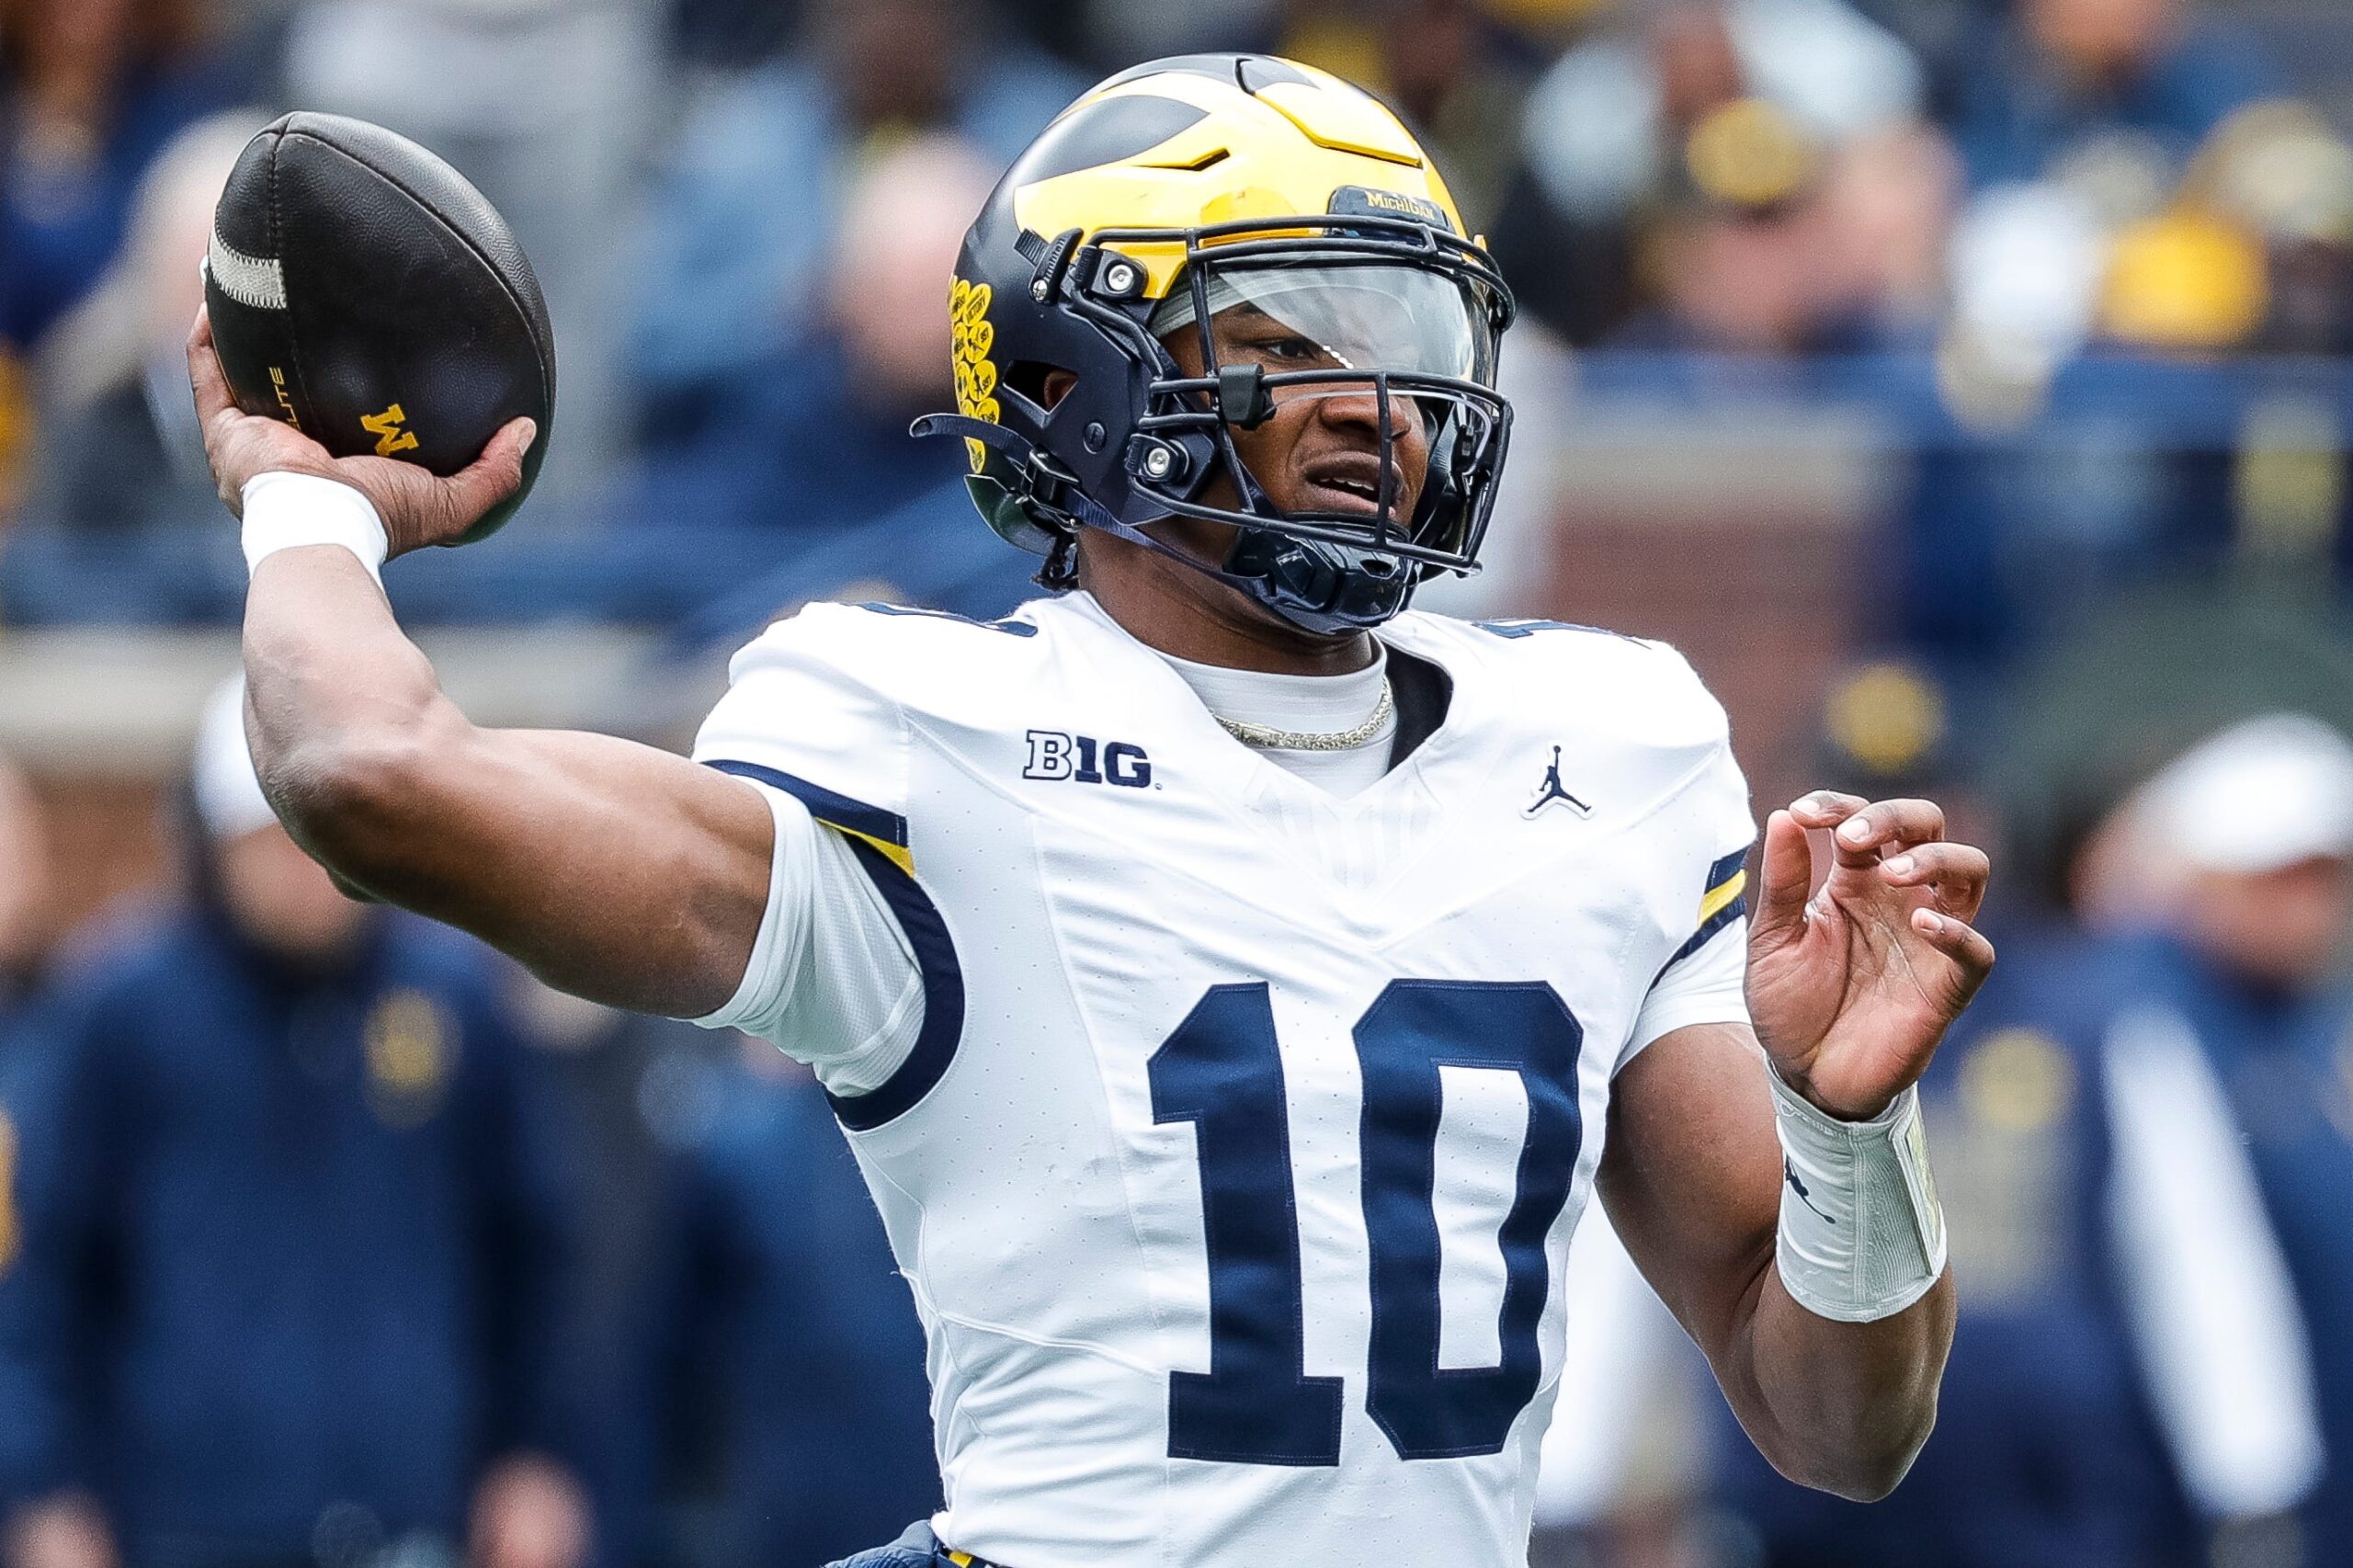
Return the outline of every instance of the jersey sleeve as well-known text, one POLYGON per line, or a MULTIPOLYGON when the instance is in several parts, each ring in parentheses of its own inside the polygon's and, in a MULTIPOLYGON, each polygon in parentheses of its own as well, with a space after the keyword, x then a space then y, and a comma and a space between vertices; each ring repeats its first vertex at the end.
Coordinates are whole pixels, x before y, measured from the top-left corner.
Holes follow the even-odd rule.
POLYGON ((821 655, 805 612, 747 647, 733 663, 731 689, 706 722, 693 749, 696 760, 747 780, 768 802, 777 825, 768 901, 745 972, 730 1001, 695 1022, 710 1028, 733 1027, 769 1041, 813 1068, 828 1092, 842 1099, 870 1092, 888 1080, 914 1049, 925 1018, 925 987, 912 945, 877 877, 903 877, 909 863, 904 811, 904 731, 894 707, 821 655))
POLYGON ((1745 916, 1735 916, 1688 959, 1670 966, 1653 987, 1638 1014, 1635 1027, 1619 1063, 1620 1068, 1649 1044, 1680 1028, 1705 1024, 1747 1024, 1750 1020, 1745 995, 1747 924, 1745 916))
POLYGON ((1676 824, 1677 896, 1690 899, 1688 933, 1654 978, 1617 1065, 1620 1070, 1649 1044, 1677 1029, 1701 1024, 1748 1024, 1745 998, 1747 858, 1756 838, 1745 780, 1727 742, 1719 748, 1669 820, 1676 824))
POLYGON ((903 869, 909 866, 906 807, 910 743, 905 717, 894 699, 851 666, 878 656, 851 608, 814 604, 775 626, 737 653, 730 665, 731 687, 703 724, 693 748, 694 760, 791 794, 822 824, 870 844, 903 869))

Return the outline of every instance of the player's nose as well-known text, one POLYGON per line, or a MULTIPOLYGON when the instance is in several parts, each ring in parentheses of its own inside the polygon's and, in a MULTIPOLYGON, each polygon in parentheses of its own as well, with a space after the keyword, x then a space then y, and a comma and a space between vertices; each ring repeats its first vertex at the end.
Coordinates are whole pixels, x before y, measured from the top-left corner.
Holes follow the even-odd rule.
POLYGON ((1427 457, 1427 438, 1417 402, 1392 390, 1385 393, 1375 382, 1344 384, 1326 390, 1317 399, 1315 418, 1327 429, 1343 437, 1349 446, 1379 451, 1385 422, 1389 437, 1391 460, 1404 474, 1418 474, 1427 457))

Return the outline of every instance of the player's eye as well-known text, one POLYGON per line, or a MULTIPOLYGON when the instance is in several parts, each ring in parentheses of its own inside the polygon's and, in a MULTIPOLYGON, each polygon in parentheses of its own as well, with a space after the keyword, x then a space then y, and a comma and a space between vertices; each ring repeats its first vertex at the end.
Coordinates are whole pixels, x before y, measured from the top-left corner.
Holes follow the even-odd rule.
POLYGON ((1300 335, 1278 331, 1245 334, 1234 344, 1236 360, 1253 360, 1270 366, 1295 367, 1331 362, 1330 357, 1319 343, 1300 335))

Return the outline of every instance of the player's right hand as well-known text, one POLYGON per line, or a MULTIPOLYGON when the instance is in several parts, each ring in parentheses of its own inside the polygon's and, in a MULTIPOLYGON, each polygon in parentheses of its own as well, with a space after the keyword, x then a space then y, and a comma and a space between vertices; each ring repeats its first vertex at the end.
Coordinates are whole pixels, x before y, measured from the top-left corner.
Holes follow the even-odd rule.
POLYGON ((524 455, 538 432, 530 419, 517 418, 502 428, 471 466, 444 479, 415 464, 370 456, 336 459, 316 441, 278 419, 244 414, 237 406, 215 351, 209 317, 199 310, 187 345, 191 384, 208 457, 221 496, 233 514, 241 516, 244 483, 264 472, 281 472, 313 474, 351 485, 368 497, 386 528, 390 557, 428 546, 452 543, 520 485, 524 455))

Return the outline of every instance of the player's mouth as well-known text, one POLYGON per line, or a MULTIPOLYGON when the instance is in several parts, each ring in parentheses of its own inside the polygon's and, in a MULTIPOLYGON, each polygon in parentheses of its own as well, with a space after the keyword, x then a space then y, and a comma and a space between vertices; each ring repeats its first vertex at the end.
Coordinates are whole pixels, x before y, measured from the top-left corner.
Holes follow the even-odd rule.
POLYGON ((1382 464, 1373 454, 1349 454, 1323 460, 1312 465, 1303 475, 1303 510, 1377 515, 1381 509, 1381 483, 1382 464))

